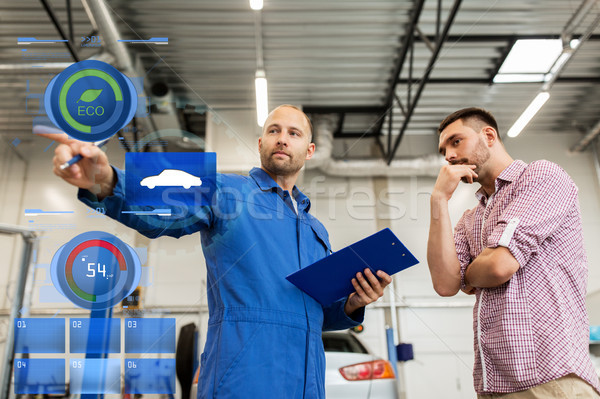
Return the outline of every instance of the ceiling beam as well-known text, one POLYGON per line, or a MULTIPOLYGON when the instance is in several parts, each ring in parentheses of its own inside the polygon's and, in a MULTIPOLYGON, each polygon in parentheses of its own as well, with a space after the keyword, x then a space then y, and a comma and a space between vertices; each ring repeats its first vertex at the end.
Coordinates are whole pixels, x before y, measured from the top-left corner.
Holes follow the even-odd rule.
MULTIPOLYGON (((459 10, 462 0, 455 0, 444 25, 444 28, 441 33, 436 39, 436 43, 435 50, 431 56, 429 62, 425 71, 419 82, 419 85, 415 93, 413 98, 409 98, 410 105, 408 107, 401 128, 392 148, 388 149, 387 160, 387 164, 390 165, 393 159, 418 103, 419 100, 425 86, 428 83, 430 75, 438 58, 440 51, 448 36, 449 31, 459 10)), ((394 85, 393 89, 395 93, 396 89, 394 85)))
MULTIPOLYGON (((508 42, 514 39, 534 39, 538 40, 547 39, 561 39, 561 34, 529 34, 519 35, 511 34, 509 35, 449 35, 446 41, 448 44, 467 43, 508 42)), ((596 34, 589 37, 588 40, 595 41, 600 40, 600 35, 596 34)), ((431 41, 431 40, 435 41, 435 36, 426 36, 427 40, 431 41)), ((423 42, 423 38, 416 36, 414 41, 423 42)), ((578 38, 582 35, 574 35, 573 38, 578 38)))
POLYGON ((381 132, 386 114, 392 108, 396 89, 409 49, 409 45, 414 39, 415 33, 415 29, 417 25, 424 6, 425 0, 417 0, 416 4, 412 11, 410 22, 405 31, 398 53, 392 76, 392 80, 388 88, 385 96, 383 112, 380 116, 377 126, 374 130, 377 132, 381 132))
MULTIPOLYGON (((489 78, 485 77, 480 78, 430 78, 428 84, 490 84, 489 78)), ((555 83, 600 83, 600 76, 574 76, 570 77, 566 76, 567 77, 558 77, 555 83)), ((495 83, 495 85, 519 85, 541 83, 539 82, 511 82, 507 83, 495 83)), ((408 84, 410 80, 406 79, 400 79, 398 84, 408 84)))
MULTIPOLYGON (((71 55, 74 61, 77 62, 80 60, 78 55, 69 38, 63 29, 54 11, 50 5, 47 0, 40 0, 43 6, 55 27, 63 40, 66 40, 65 44, 71 55)), ((70 16, 70 10, 69 13, 70 16)))

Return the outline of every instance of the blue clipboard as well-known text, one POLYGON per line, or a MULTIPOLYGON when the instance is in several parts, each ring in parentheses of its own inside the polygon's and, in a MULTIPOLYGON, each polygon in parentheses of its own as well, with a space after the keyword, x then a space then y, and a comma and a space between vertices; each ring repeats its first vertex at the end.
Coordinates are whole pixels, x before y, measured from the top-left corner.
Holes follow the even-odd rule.
POLYGON ((382 270, 391 275, 414 265, 419 262, 394 234, 390 229, 386 228, 372 235, 338 251, 302 269, 287 276, 286 279, 303 291, 325 306, 347 296, 355 291, 350 280, 355 277, 357 272, 361 272, 368 267, 374 274, 378 270, 382 270))

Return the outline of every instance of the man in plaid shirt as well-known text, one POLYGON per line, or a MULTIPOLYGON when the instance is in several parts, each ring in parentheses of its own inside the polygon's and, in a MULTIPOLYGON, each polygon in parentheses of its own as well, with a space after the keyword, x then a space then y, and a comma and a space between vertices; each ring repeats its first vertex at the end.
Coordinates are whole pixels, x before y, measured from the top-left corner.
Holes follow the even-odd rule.
POLYGON ((510 157, 500 139, 496 121, 490 113, 480 108, 465 108, 450 115, 439 125, 439 151, 449 163, 441 169, 431 196, 431 220, 427 257, 435 291, 442 296, 453 296, 460 290, 477 296, 473 316, 475 360, 474 385, 480 399, 491 398, 517 399, 532 398, 599 398, 600 384, 589 356, 589 329, 585 303, 587 279, 587 261, 583 239, 577 187, 563 169, 548 161, 538 161, 528 164, 510 157), (453 231, 448 211, 448 202, 461 180, 468 183, 478 182, 481 186, 476 195, 479 202, 476 207, 465 212, 453 231))

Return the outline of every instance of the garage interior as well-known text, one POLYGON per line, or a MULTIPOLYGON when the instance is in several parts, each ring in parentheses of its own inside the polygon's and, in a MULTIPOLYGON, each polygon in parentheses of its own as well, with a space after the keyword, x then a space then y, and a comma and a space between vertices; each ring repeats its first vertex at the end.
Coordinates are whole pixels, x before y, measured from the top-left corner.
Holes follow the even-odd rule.
MULTIPOLYGON (((462 107, 485 107, 496 116, 503 141, 512 157, 527 162, 545 158, 562 166, 578 186, 589 267, 587 301, 590 326, 600 326, 600 185, 600 3, 596 0, 411 0, 304 0, 267 0, 259 11, 244 0, 197 1, 121 0, 0 0, 0 231, 0 247, 5 258, 0 265, 0 330, 0 351, 3 355, 2 382, 11 381, 14 353, 8 346, 16 317, 86 317, 90 314, 63 299, 51 284, 49 265, 56 250, 78 233, 95 230, 110 232, 145 254, 143 280, 127 308, 115 307, 112 318, 139 316, 176 318, 177 332, 190 322, 197 325, 196 353, 201 353, 208 320, 205 264, 198 235, 150 240, 100 214, 93 214, 76 199, 76 190, 60 181, 50 170, 54 149, 52 142, 31 133, 36 120, 44 116, 43 93, 51 78, 75 62, 92 59, 109 63, 139 83, 138 114, 105 145, 112 163, 122 169, 127 152, 217 152, 217 172, 245 174, 260 162, 256 143, 262 132, 257 120, 256 78, 268 81, 268 110, 280 104, 299 105, 310 117, 314 126, 315 158, 308 161, 297 186, 312 200, 311 212, 327 227, 334 252, 384 228, 390 228, 421 263, 396 275, 382 299, 368 307, 361 332, 353 333, 375 356, 388 360, 388 333, 394 344, 411 343, 415 359, 397 363, 396 398, 407 399, 442 397, 449 399, 473 398, 473 297, 462 294, 441 299, 433 289, 426 259, 430 195, 444 158, 438 153, 437 126, 445 116, 462 107), (512 49, 531 43, 548 48, 521 66, 507 64, 512 49), (520 131, 511 129, 533 102, 540 108, 520 131), (29 215, 31 209, 65 210, 66 215, 29 215), (52 39, 63 42, 22 44, 23 38, 52 39), (533 60, 546 57, 546 64, 536 67, 533 60)), ((454 225, 466 209, 476 206, 475 186, 462 183, 449 205, 454 225)), ((590 342, 590 351, 600 374, 600 343, 590 342)), ((3 385, 2 398, 15 398, 14 391, 3 385)), ((175 398, 183 391, 178 380, 175 398)))

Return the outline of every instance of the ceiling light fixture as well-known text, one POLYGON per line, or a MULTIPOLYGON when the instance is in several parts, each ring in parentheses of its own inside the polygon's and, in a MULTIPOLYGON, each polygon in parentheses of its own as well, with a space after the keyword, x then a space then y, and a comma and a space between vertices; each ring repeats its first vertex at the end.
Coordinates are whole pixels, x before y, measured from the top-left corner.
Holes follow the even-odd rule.
POLYGON ((563 44, 561 39, 522 39, 516 41, 501 66, 498 72, 493 79, 494 83, 536 82, 544 82, 544 75, 549 72, 563 51, 563 44))
POLYGON ((264 124, 268 115, 268 95, 267 82, 266 75, 264 70, 260 69, 256 71, 255 78, 256 102, 257 118, 257 122, 260 127, 263 127, 264 124))
POLYGON ((249 2, 252 10, 258 11, 263 9, 263 0, 250 0, 249 2))
POLYGON ((535 82, 543 82, 545 78, 546 74, 497 74, 492 81, 495 83, 514 83, 535 82))
POLYGON ((518 136, 531 120, 537 113, 550 97, 550 92, 540 92, 534 99, 517 120, 509 130, 507 134, 510 137, 514 137, 518 136))
POLYGON ((580 39, 572 39, 571 41, 570 39, 569 46, 572 48, 570 49, 574 49, 578 47, 580 43, 580 39))
MULTIPOLYGON (((533 100, 506 134, 510 137, 515 137, 522 131, 550 97, 550 90, 570 60, 577 52, 580 48, 582 43, 586 41, 600 24, 600 15, 599 13, 590 25, 589 25, 582 36, 576 40, 572 38, 574 30, 578 29, 587 12, 596 2, 585 0, 576 12, 571 18, 561 33, 561 39, 554 40, 539 41, 535 44, 541 48, 530 48, 530 51, 536 51, 542 49, 550 53, 546 58, 543 54, 535 53, 535 58, 540 57, 540 61, 545 60, 546 64, 538 63, 539 71, 545 74, 543 83, 541 89, 533 100), (551 60, 550 64, 546 63, 551 60)), ((518 40, 509 53, 499 71, 500 72, 516 72, 503 70, 504 65, 515 48, 522 41, 518 40)), ((527 69, 522 72, 536 72, 527 69)), ((520 68, 528 68, 522 64, 520 68)), ((532 40, 526 40, 532 43, 536 42, 532 40)), ((523 51, 521 56, 525 57, 523 51)))

